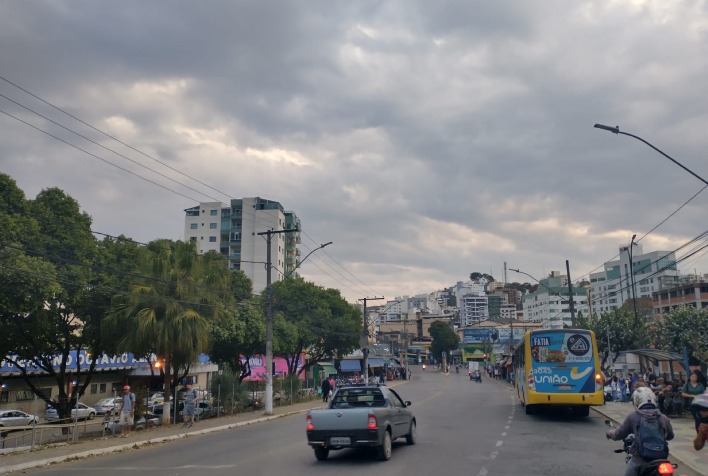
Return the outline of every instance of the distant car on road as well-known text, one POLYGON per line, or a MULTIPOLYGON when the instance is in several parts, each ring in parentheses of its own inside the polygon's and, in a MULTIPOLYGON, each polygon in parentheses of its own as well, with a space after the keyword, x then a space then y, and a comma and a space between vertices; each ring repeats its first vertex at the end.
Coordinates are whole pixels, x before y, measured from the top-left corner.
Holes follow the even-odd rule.
POLYGON ((32 415, 20 410, 4 410, 0 412, 0 427, 7 428, 5 427, 27 426, 39 423, 39 417, 35 415, 32 415))
POLYGON ((96 414, 101 415, 105 414, 117 409, 122 403, 122 397, 110 397, 99 400, 93 407, 96 411, 96 414))
POLYGON ((153 405, 160 404, 164 403, 164 392, 156 392, 151 395, 148 400, 149 405, 153 405))
MULTIPOLYGON (((71 411, 71 415, 70 419, 86 420, 92 420, 97 413, 95 409, 86 405, 82 403, 78 403, 71 411)), ((45 413, 45 418, 47 421, 54 422, 59 421, 59 417, 57 409, 53 406, 49 406, 45 413)))

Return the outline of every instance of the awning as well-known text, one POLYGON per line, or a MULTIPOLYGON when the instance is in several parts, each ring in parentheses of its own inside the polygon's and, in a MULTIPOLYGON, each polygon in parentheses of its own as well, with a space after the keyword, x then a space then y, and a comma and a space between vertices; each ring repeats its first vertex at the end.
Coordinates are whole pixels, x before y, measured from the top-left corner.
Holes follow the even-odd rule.
POLYGON ((333 364, 327 363, 317 363, 320 368, 323 375, 328 377, 331 375, 336 375, 337 371, 333 364))
POLYGON ((628 350, 621 353, 631 353, 647 357, 654 360, 659 361, 677 361, 683 365, 683 358, 680 354, 673 352, 664 350, 656 349, 639 349, 635 350, 628 350))
POLYGON ((384 367, 385 363, 384 359, 382 358, 369 358, 368 361, 368 365, 373 368, 376 367, 384 367))
POLYGON ((361 372, 362 369, 360 360, 342 360, 340 363, 340 368, 342 372, 361 372))

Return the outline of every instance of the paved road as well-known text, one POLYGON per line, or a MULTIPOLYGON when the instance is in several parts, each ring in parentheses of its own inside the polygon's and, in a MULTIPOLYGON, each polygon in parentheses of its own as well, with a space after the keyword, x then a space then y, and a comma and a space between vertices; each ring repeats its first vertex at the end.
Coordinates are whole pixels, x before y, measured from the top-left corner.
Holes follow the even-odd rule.
POLYGON ((387 475, 461 474, 483 476, 517 474, 521 471, 526 475, 571 474, 575 475, 622 474, 624 467, 623 456, 612 452, 618 443, 605 440, 604 417, 593 412, 589 418, 577 419, 560 412, 529 416, 525 415, 508 386, 487 380, 480 384, 468 380, 464 374, 442 374, 418 369, 412 382, 394 386, 405 399, 411 400, 419 422, 418 445, 409 446, 403 441, 395 444, 392 461, 379 463, 372 451, 346 450, 331 452, 329 461, 316 462, 312 450, 305 444, 304 413, 261 423, 187 438, 163 444, 65 463, 44 469, 30 470, 24 474, 70 475, 115 472, 148 473, 152 476, 169 475, 232 475, 236 473, 252 475, 292 474, 297 475, 361 475, 363 471, 385 471, 387 475))

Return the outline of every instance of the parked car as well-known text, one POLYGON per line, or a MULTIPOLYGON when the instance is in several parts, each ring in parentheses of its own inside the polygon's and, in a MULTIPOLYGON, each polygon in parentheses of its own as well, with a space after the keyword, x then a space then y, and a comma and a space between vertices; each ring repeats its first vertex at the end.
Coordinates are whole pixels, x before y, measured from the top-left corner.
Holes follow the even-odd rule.
POLYGON ((160 404, 164 402, 164 392, 157 392, 155 393, 154 393, 149 397, 148 402, 149 405, 153 405, 160 404))
POLYGON ((122 403, 122 397, 110 397, 99 400, 93 407, 98 415, 102 415, 118 409, 122 403))
POLYGON ((39 417, 35 415, 32 415, 20 410, 4 410, 0 412, 0 427, 4 427, 27 426, 39 423, 39 417))
MULTIPOLYGON (((97 413, 95 409, 86 405, 82 403, 78 403, 76 407, 72 408, 70 420, 76 419, 81 420, 87 419, 92 420, 97 413)), ((45 413, 45 419, 48 421, 59 421, 59 417, 58 412, 56 408, 49 405, 45 413)))

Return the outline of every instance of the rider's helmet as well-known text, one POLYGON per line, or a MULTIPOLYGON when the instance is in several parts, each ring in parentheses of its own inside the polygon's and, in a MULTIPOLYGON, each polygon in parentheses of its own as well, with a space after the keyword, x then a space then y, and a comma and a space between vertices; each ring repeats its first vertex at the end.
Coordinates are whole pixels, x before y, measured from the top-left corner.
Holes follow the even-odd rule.
POLYGON ((704 394, 696 396, 691 403, 691 407, 698 410, 698 417, 702 423, 708 423, 708 416, 703 416, 703 412, 708 412, 708 394, 704 393, 704 394))
POLYGON ((635 408, 640 409, 646 405, 651 404, 653 408, 656 408, 657 402, 656 396, 652 390, 646 387, 638 387, 633 393, 632 398, 633 404, 635 408))

